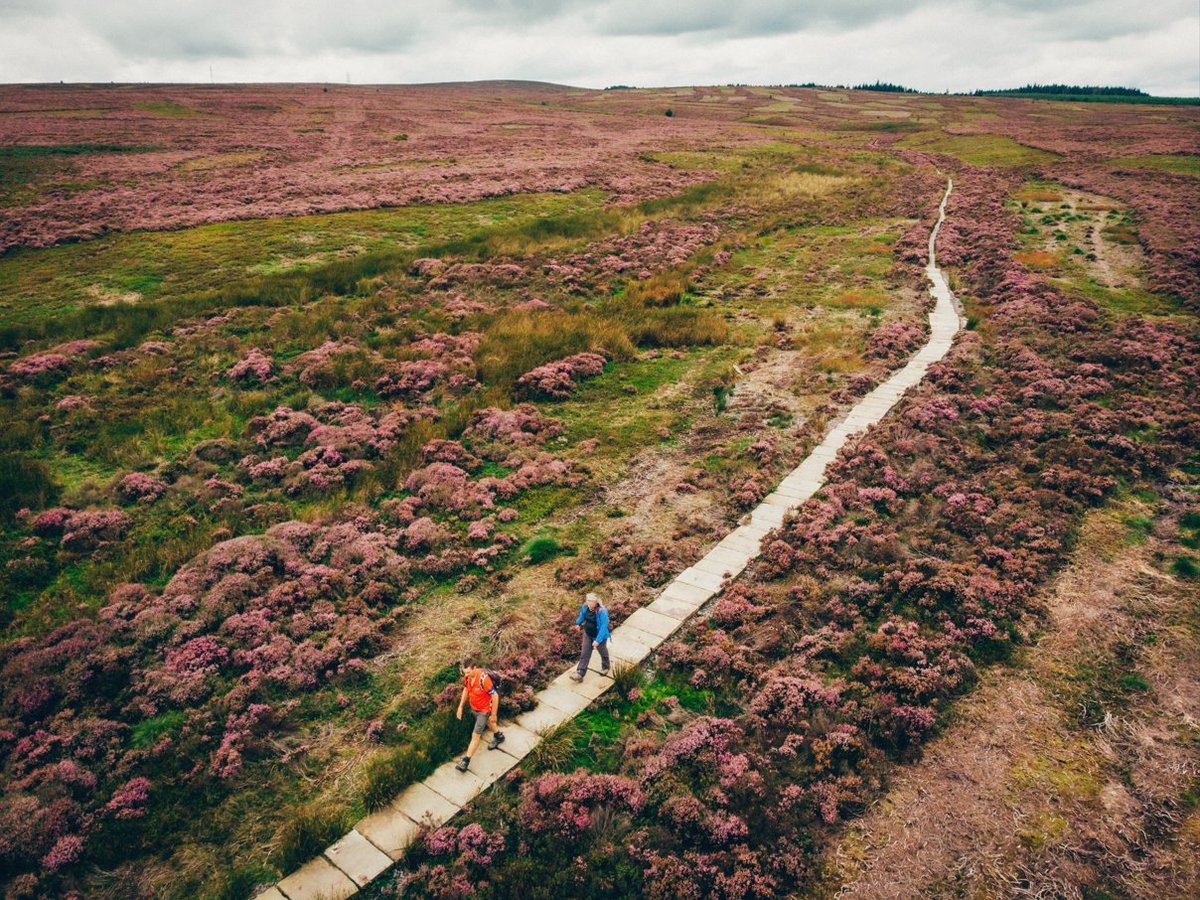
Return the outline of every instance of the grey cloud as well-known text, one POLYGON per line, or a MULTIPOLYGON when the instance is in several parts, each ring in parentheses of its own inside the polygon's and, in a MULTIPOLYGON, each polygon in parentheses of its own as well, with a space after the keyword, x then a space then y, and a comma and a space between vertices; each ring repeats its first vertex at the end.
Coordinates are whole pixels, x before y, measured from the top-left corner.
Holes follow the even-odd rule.
POLYGON ((1194 0, 1164 0, 1132 6, 1127 0, 731 0, 221 0, 0 0, 0 81, 71 78, 173 80, 206 77, 209 63, 227 80, 301 80, 353 71, 356 80, 419 81, 518 76, 587 85, 818 81, 850 83, 881 78, 933 90, 1005 85, 1018 79, 1118 81, 1180 93, 1198 93, 1200 17, 1194 0))

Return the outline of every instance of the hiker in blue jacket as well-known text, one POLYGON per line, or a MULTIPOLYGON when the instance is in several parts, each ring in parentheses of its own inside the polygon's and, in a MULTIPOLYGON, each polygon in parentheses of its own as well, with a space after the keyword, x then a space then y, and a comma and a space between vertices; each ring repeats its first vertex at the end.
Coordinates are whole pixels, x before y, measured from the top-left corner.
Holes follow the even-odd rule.
POLYGON ((582 681, 586 672, 594 648, 599 651, 602 665, 601 674, 607 676, 610 666, 608 647, 608 641, 610 636, 608 611, 595 593, 588 593, 577 617, 576 626, 581 636, 581 649, 577 670, 570 678, 576 682, 582 681))

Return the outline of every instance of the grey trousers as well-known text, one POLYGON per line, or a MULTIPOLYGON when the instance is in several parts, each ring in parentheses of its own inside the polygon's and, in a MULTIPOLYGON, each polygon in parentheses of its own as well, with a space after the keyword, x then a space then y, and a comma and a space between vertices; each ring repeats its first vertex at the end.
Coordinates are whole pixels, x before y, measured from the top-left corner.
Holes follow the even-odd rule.
MULTIPOLYGON (((581 648, 577 672, 580 676, 584 675, 589 664, 593 649, 592 643, 593 639, 585 631, 581 631, 581 648)), ((610 665, 608 650, 608 641, 604 640, 596 648, 599 652, 603 668, 608 669, 610 665)))

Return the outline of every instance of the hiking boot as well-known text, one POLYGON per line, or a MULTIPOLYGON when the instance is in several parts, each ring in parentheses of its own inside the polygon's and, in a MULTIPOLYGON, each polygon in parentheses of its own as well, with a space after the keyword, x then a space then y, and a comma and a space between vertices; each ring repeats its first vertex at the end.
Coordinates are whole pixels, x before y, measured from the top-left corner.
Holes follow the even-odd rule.
POLYGON ((456 769, 460 772, 467 772, 471 761, 469 757, 463 757, 456 765, 456 769))
POLYGON ((584 677, 583 675, 577 672, 573 672, 569 677, 571 681, 577 683, 582 681, 584 677))
POLYGON ((608 676, 610 672, 610 667, 606 666, 600 669, 601 676, 608 676))
POLYGON ((500 732, 496 732, 492 738, 488 741, 487 748, 490 750, 494 750, 501 744, 504 742, 505 738, 504 734, 500 732))

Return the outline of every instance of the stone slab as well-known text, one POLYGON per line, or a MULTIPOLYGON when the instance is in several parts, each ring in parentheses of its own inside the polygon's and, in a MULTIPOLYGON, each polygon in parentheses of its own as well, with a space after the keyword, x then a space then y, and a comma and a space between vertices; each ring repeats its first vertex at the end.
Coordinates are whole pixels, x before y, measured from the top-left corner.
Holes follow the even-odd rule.
POLYGON ((428 823, 435 825, 441 825, 459 811, 459 806, 453 803, 424 783, 419 783, 411 786, 401 793, 392 804, 393 808, 405 814, 408 818, 421 825, 428 823))
POLYGON ((275 885, 266 890, 258 894, 253 900, 287 900, 275 885))
POLYGON ((589 704, 589 698, 573 691, 562 685, 552 684, 535 695, 539 705, 545 704, 573 715, 577 714, 589 704))
POLYGON ((760 523, 769 525, 772 527, 777 527, 782 524, 786 516, 785 510, 777 507, 763 507, 759 506, 752 512, 751 519, 752 523, 760 523))
POLYGON ((736 529, 736 533, 741 537, 753 540, 755 544, 761 546, 762 542, 772 530, 772 526, 754 522, 747 516, 742 524, 736 529))
POLYGON ((611 681, 612 668, 615 668, 619 664, 632 664, 632 661, 625 659, 627 658, 617 656, 610 646, 610 672, 606 675, 601 675, 601 661, 598 653, 593 653, 589 661, 588 669, 585 675, 584 685, 592 678, 603 678, 611 681))
POLYGON ((761 536, 744 534, 741 529, 736 529, 725 536, 714 548, 728 548, 736 551, 756 554, 760 552, 761 536))
MULTIPOLYGON (((651 646, 631 640, 622 640, 610 642, 610 661, 613 666, 637 664, 643 661, 655 648, 651 646)), ((593 660, 598 667, 599 662, 594 655, 593 660)))
MULTIPOLYGON (((606 676, 590 678, 585 675, 584 680, 577 682, 570 677, 576 673, 576 666, 572 666, 551 682, 551 686, 560 687, 584 698, 590 702, 604 693, 613 685, 612 679, 606 676)), ((598 650, 593 649, 592 658, 599 658, 598 650)))
POLYGON ((349 877, 323 857, 316 857, 280 881, 277 886, 281 893, 290 900, 345 900, 357 893, 358 887, 349 877))
POLYGON ((689 585, 709 591, 709 597, 719 589, 724 579, 721 574, 699 569, 694 565, 679 574, 672 583, 689 585))
POLYGON ((328 859, 357 885, 363 887, 391 866, 392 859, 356 830, 352 830, 325 850, 324 855, 328 859))
POLYGON ((649 649, 653 650, 662 643, 663 638, 640 629, 632 625, 621 625, 613 634, 612 641, 616 647, 633 643, 639 644, 649 649))
POLYGON ((643 608, 636 611, 625 620, 624 627, 631 626, 645 632, 655 635, 661 639, 669 637, 680 625, 680 619, 664 615, 647 608, 643 608))
POLYGON ((662 616, 673 618, 681 622, 696 612, 701 604, 686 603, 672 598, 661 596, 645 608, 662 616))
POLYGON ((778 491, 769 494, 761 501, 760 506, 772 507, 780 509, 786 512, 801 505, 796 498, 788 496, 778 491))
MULTIPOLYGON (((485 789, 487 785, 483 779, 469 768, 467 772, 461 772, 456 769, 457 760, 441 765, 423 781, 424 785, 458 808, 464 806, 485 789)), ((475 757, 487 752, 485 743, 481 743, 475 757)))
POLYGON ((688 603, 702 604, 712 597, 716 591, 712 588, 690 584, 682 582, 677 578, 663 590, 659 596, 688 603))
POLYGON ((747 550, 739 551, 731 548, 716 547, 693 566, 697 571, 714 573, 724 577, 736 576, 758 552, 747 550))
POLYGON ((784 498, 798 505, 809 499, 819 486, 819 482, 815 478, 805 482, 791 482, 781 481, 767 497, 779 497, 784 498))
POLYGON ((421 827, 409 817, 393 807, 389 806, 365 817, 355 825, 355 830, 363 835, 373 844, 393 860, 400 858, 419 832, 421 827))
POLYGON ((506 739, 503 745, 504 752, 520 760, 535 748, 541 742, 541 737, 535 733, 524 728, 512 720, 501 720, 500 729, 505 735, 506 739))
POLYGON ((526 712, 517 717, 517 724, 528 731, 539 733, 552 729, 573 718, 574 714, 557 709, 546 704, 540 704, 532 710, 526 712))
POLYGON ((485 745, 474 755, 469 771, 484 782, 485 789, 518 764, 519 759, 506 752, 504 748, 508 746, 508 732, 501 729, 505 734, 506 739, 499 749, 489 750, 485 745))

